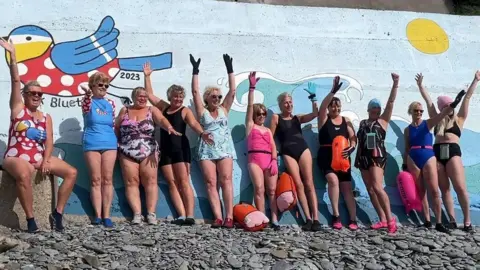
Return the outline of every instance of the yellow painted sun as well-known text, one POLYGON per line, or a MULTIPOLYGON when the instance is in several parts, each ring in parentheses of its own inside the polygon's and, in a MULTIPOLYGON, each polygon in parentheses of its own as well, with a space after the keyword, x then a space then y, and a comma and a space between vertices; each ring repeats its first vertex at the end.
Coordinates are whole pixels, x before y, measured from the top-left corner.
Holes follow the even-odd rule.
POLYGON ((419 18, 409 22, 406 29, 406 34, 409 41, 412 46, 421 52, 428 54, 440 54, 448 50, 449 46, 449 41, 447 33, 435 22, 429 19, 419 18))

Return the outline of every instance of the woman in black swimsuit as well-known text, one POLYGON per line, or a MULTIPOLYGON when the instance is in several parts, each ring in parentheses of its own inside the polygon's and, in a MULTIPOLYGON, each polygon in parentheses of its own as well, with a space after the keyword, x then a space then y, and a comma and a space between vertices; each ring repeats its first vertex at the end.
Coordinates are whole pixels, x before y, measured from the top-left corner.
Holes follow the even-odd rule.
POLYGON ((334 171, 331 165, 333 156, 332 149, 332 144, 335 137, 342 136, 349 140, 350 144, 342 153, 344 157, 349 159, 355 148, 357 141, 352 123, 349 119, 340 115, 341 107, 341 100, 333 96, 341 88, 340 77, 336 76, 330 93, 325 97, 320 106, 318 118, 318 127, 319 131, 318 135, 320 147, 318 151, 317 159, 317 163, 327 180, 329 197, 332 205, 333 223, 333 228, 341 230, 342 226, 339 215, 339 189, 341 191, 347 206, 350 216, 350 220, 349 229, 357 231, 358 227, 356 220, 356 206, 352 188, 351 177, 351 169, 349 168, 347 172, 338 171, 334 171))
POLYGON ((184 88, 177 85, 172 85, 167 91, 167 96, 169 103, 159 98, 154 95, 150 76, 152 71, 149 63, 146 63, 143 68, 145 77, 145 88, 148 94, 149 101, 155 106, 160 109, 176 131, 180 132, 182 136, 169 135, 166 131, 162 129, 160 142, 161 150, 159 165, 169 187, 169 192, 176 211, 179 217, 173 221, 174 224, 183 225, 191 225, 195 224, 194 215, 194 196, 190 181, 190 167, 191 159, 189 139, 186 136, 186 126, 187 124, 208 143, 212 143, 208 133, 204 132, 202 127, 196 120, 191 110, 183 105, 185 94, 184 88))
POLYGON ((305 215, 306 222, 302 230, 311 231, 319 231, 321 228, 318 215, 318 206, 316 192, 313 181, 312 162, 312 158, 311 153, 302 135, 301 124, 312 121, 317 115, 318 107, 317 109, 315 94, 311 94, 309 97, 312 101, 313 112, 305 115, 293 115, 293 103, 291 95, 287 93, 281 93, 277 99, 281 114, 273 114, 270 125, 271 132, 278 138, 280 145, 280 151, 288 172, 292 177, 296 186, 298 199, 305 215), (306 192, 309 198, 307 201, 306 192), (310 209, 308 202, 311 204, 310 209))
MULTIPOLYGON (((459 144, 462 129, 468 114, 469 103, 475 89, 480 79, 480 71, 477 71, 471 84, 468 89, 458 113, 446 116, 440 123, 435 126, 434 131, 435 137, 434 150, 437 161, 439 186, 442 194, 442 198, 450 220, 450 228, 455 229, 457 225, 455 220, 455 216, 453 200, 450 190, 450 183, 449 179, 451 179, 454 189, 457 194, 464 216, 464 231, 473 231, 470 218, 470 207, 469 196, 466 187, 466 182, 464 168, 461 158, 461 150, 459 144)), ((423 74, 416 74, 416 80, 421 94, 427 104, 429 116, 432 117, 439 115, 432 101, 423 85, 423 74)), ((441 110, 454 100, 445 96, 439 96, 437 103, 438 109, 441 110)))
POLYGON ((394 103, 397 94, 399 79, 398 74, 391 73, 393 84, 387 104, 381 115, 381 104, 379 100, 373 98, 368 105, 368 119, 361 121, 357 135, 359 148, 358 148, 355 163, 355 167, 359 168, 368 192, 372 203, 379 217, 380 221, 370 227, 375 230, 387 228, 389 233, 395 233, 397 229, 395 218, 392 215, 389 198, 383 187, 384 172, 387 159, 387 153, 385 145, 386 132, 392 115, 394 103))

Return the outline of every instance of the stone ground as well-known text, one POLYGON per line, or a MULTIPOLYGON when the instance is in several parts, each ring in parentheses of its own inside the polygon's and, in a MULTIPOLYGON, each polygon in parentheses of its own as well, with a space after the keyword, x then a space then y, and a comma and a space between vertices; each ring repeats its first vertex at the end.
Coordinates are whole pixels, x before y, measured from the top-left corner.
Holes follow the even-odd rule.
POLYGON ((175 269, 273 269, 277 270, 298 269, 466 269, 480 269, 480 232, 468 234, 456 229, 450 236, 422 228, 401 227, 395 236, 380 232, 364 229, 354 232, 344 228, 340 231, 329 229, 319 232, 302 232, 298 226, 284 226, 279 232, 268 229, 262 232, 251 233, 241 230, 211 229, 209 225, 195 225, 191 227, 182 227, 163 222, 155 226, 132 226, 128 223, 120 222, 112 229, 91 226, 84 223, 69 223, 65 233, 46 231, 34 235, 0 228, 0 263, 0 269, 175 269))

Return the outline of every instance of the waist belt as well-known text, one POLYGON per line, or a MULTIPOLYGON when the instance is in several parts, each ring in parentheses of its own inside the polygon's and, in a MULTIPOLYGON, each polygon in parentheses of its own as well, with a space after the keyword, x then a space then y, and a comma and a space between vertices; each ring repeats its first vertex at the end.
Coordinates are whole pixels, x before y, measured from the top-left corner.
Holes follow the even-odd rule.
POLYGON ((332 145, 330 144, 326 144, 324 145, 320 145, 320 147, 332 147, 332 145))
POLYGON ((433 149, 433 146, 427 145, 425 146, 413 146, 409 149, 433 149))
POLYGON ((249 150, 248 153, 261 153, 268 154, 272 154, 271 152, 264 150, 249 150))

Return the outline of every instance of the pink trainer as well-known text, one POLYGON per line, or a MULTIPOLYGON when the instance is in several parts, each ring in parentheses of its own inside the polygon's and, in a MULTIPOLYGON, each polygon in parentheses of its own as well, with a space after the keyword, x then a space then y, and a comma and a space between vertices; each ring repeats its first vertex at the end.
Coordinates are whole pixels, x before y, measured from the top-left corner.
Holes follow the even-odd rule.
POLYGON ((374 230, 378 230, 380 229, 387 228, 388 226, 387 222, 380 221, 376 223, 371 225, 370 228, 374 230))

